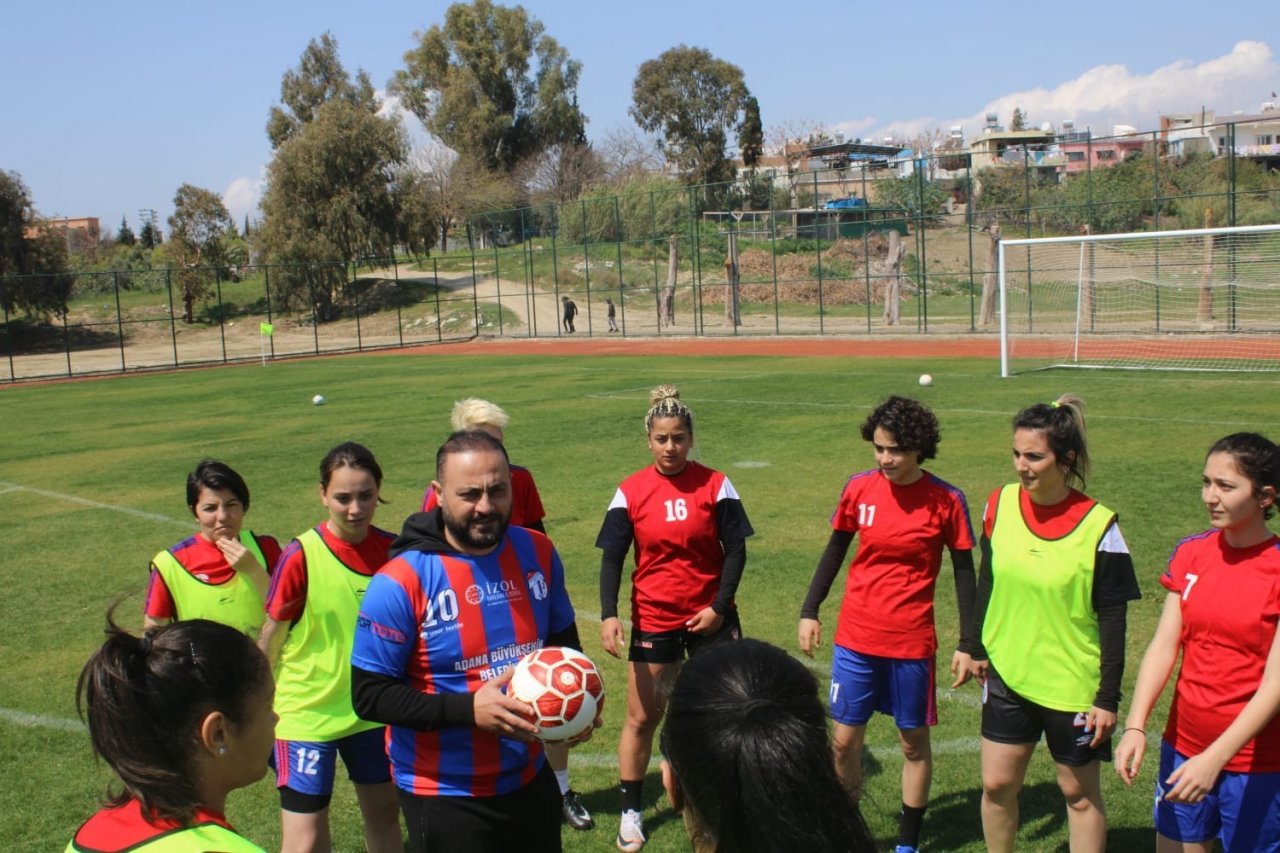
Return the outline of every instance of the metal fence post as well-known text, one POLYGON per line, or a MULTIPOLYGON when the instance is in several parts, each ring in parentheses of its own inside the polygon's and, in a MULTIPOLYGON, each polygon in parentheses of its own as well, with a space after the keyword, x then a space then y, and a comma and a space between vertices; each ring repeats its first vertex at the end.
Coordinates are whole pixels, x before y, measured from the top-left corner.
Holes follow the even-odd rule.
POLYGON ((127 368, 125 352, 125 339, 123 330, 122 313, 120 298, 119 275, 119 271, 113 271, 113 285, 116 307, 117 333, 120 347, 121 367, 121 373, 126 372, 127 368))
POLYGON ((169 316, 171 331, 171 338, 173 353, 173 363, 176 368, 179 363, 178 352, 176 342, 176 323, 174 315, 173 288, 172 287, 172 270, 166 267, 165 274, 166 287, 168 296, 169 316))
MULTIPOLYGON (((267 324, 273 326, 273 314, 269 278, 270 265, 263 265, 264 283, 264 297, 266 305, 267 315, 267 324)), ((272 359, 275 355, 274 348, 274 333, 268 336, 268 345, 272 359)))
POLYGON ((218 320, 222 357, 222 361, 225 365, 228 360, 226 344, 225 328, 226 318, 226 309, 222 299, 220 269, 214 268, 216 296, 218 307, 218 320))

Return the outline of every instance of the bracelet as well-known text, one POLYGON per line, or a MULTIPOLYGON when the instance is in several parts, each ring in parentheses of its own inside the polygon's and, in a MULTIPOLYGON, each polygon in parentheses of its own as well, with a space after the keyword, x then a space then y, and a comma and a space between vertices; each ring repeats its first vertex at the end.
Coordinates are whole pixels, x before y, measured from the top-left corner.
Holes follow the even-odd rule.
POLYGON ((1127 727, 1123 730, 1122 735, 1126 734, 1131 731, 1139 731, 1144 737, 1146 734, 1145 729, 1137 727, 1127 727))

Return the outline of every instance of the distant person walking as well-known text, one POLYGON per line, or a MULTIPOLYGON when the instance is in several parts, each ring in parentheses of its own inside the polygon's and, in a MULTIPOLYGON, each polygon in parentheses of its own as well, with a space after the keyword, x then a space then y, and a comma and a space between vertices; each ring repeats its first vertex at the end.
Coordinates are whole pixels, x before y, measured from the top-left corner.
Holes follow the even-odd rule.
POLYGON ((613 332, 618 332, 618 327, 616 321, 616 307, 611 298, 606 298, 608 331, 613 332))
POLYGON ((563 325, 564 331, 571 333, 575 332, 574 319, 578 312, 576 304, 567 296, 562 296, 563 312, 563 325))

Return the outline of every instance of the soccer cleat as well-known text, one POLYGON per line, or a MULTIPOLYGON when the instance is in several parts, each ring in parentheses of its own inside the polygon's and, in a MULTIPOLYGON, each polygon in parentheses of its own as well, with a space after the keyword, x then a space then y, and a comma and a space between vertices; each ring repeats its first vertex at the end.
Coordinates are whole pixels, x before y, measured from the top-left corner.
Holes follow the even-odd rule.
POLYGON ((622 813, 618 835, 616 841, 617 848, 624 853, 639 853, 646 841, 643 829, 642 814, 634 810, 627 810, 622 813))
POLYGON ((578 793, 570 789, 562 797, 562 814, 564 821, 576 830, 588 830, 594 828, 594 821, 581 799, 578 793))
POLYGON ((918 853, 918 848, 911 846, 898 844, 895 849, 895 853, 918 853))

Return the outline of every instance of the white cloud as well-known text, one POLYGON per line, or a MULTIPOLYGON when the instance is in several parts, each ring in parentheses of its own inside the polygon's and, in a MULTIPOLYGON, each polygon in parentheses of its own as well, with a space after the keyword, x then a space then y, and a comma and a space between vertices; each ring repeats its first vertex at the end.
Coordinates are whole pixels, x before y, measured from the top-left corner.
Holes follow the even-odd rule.
POLYGON ((1236 110, 1255 114, 1280 77, 1280 67, 1268 45, 1260 41, 1239 41, 1228 54, 1198 63, 1182 59, 1144 74, 1137 74, 1120 64, 1094 66, 1077 77, 1050 88, 1038 88, 1006 93, 987 102, 978 112, 940 120, 934 117, 917 117, 879 125, 898 138, 910 138, 918 133, 936 128, 946 131, 951 125, 962 124, 966 137, 974 136, 984 124, 986 113, 995 112, 1001 125, 1008 127, 1015 107, 1021 107, 1032 127, 1048 122, 1059 128, 1064 119, 1073 119, 1078 129, 1091 128, 1095 136, 1111 135, 1114 124, 1127 124, 1144 131, 1157 129, 1160 114, 1195 113, 1203 109, 1215 112, 1220 121, 1236 110))
POLYGON ((259 216, 258 206, 265 183, 266 166, 262 166, 257 178, 241 177, 234 178, 222 193, 222 200, 236 225, 240 227, 246 215, 252 220, 259 216))

